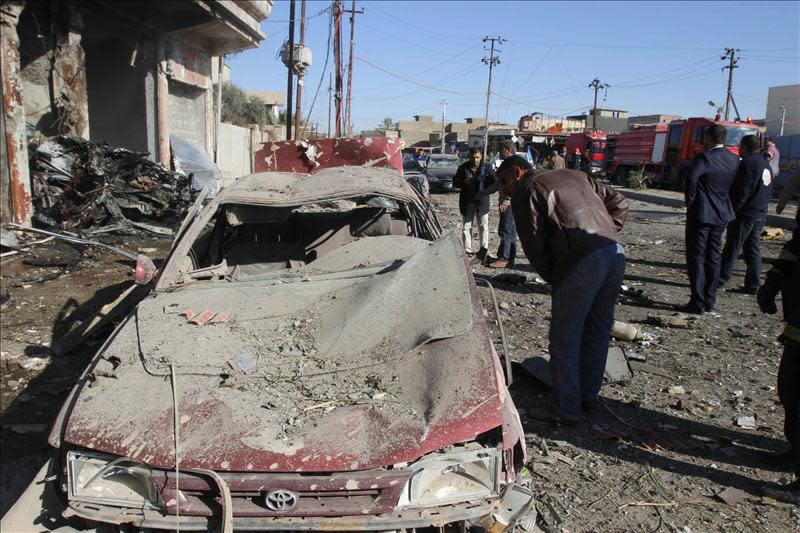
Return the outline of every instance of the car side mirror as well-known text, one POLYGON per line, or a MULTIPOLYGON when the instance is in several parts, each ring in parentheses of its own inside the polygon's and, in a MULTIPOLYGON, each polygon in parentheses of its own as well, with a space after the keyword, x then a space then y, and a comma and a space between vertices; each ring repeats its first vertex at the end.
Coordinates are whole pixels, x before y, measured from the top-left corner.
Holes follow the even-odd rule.
POLYGON ((137 285, 148 285, 155 277, 158 271, 152 260, 147 256, 138 253, 134 274, 134 280, 137 285))

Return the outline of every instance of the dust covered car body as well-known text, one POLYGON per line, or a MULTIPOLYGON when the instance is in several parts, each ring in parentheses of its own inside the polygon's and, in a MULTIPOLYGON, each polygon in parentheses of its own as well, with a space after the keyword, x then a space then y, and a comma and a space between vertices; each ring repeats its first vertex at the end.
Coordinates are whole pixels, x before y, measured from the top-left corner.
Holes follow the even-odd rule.
POLYGON ((129 528, 197 530, 387 530, 459 523, 466 526, 511 524, 530 515, 532 494, 514 481, 524 459, 524 434, 505 384, 504 369, 491 341, 474 281, 456 237, 443 235, 430 205, 391 168, 339 167, 308 174, 270 172, 241 177, 202 208, 199 201, 181 229, 151 294, 121 323, 100 350, 67 400, 50 437, 56 451, 46 478, 58 497, 47 513, 69 515, 76 530, 88 524, 122 524, 129 528))

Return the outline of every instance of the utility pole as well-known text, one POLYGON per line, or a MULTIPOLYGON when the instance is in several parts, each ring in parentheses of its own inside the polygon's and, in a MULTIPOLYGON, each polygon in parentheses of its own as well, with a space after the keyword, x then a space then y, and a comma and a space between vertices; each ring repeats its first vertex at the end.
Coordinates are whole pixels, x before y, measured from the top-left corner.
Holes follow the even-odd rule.
MULTIPOLYGON (((301 128, 302 114, 302 102, 303 74, 302 70, 297 73, 296 106, 294 121, 294 134, 296 139, 300 139, 302 136, 301 128)), ((306 0, 301 0, 300 31, 300 38, 299 43, 301 50, 304 45, 305 25, 306 0)))
POLYGON ((724 120, 729 121, 729 112, 732 99, 733 69, 738 68, 737 65, 738 61, 735 57, 735 53, 741 51, 738 49, 726 48, 725 53, 720 59, 729 61, 728 65, 722 68, 724 69, 722 70, 729 69, 729 74, 728 79, 726 101, 724 113, 724 120))
POLYGON ((606 90, 611 85, 607 84, 603 84, 597 77, 587 86, 590 88, 594 88, 594 101, 592 115, 592 131, 597 131, 596 127, 597 109, 597 103, 598 93, 600 89, 606 90))
POLYGON ((287 98, 286 121, 286 140, 292 139, 292 132, 293 78, 294 39, 295 13, 295 0, 290 0, 289 32, 288 41, 289 42, 288 53, 289 59, 287 67, 288 74, 287 77, 287 98))
POLYGON ((327 137, 330 138, 331 136, 331 120, 332 98, 333 91, 332 82, 332 75, 333 74, 329 73, 328 101, 328 110, 327 133, 327 137))
MULTIPOLYGON (((488 145, 489 119, 489 110, 491 90, 493 67, 500 63, 500 58, 495 56, 495 43, 499 45, 504 43, 504 39, 500 37, 489 37, 487 36, 483 38, 483 43, 490 42, 490 57, 482 57, 482 62, 489 66, 488 82, 485 109, 485 118, 483 152, 482 160, 486 161, 488 145)), ((499 48, 496 52, 500 52, 499 48)))
POLYGON ((347 125, 347 135, 352 135, 352 117, 351 113, 352 91, 352 87, 354 51, 354 34, 355 14, 364 14, 364 9, 356 10, 355 4, 355 0, 352 0, 352 6, 350 10, 343 10, 343 12, 351 13, 350 20, 350 33, 348 74, 346 103, 345 110, 345 121, 347 125))
POLYGON ((784 106, 778 106, 778 107, 782 112, 780 127, 780 132, 779 136, 783 136, 784 134, 785 113, 785 111, 786 111, 784 106))
POLYGON ((441 153, 444 154, 445 152, 445 120, 446 106, 446 102, 444 99, 441 101, 442 107, 441 132, 441 153))
POLYGON ((341 21, 342 9, 340 0, 335 0, 333 6, 334 36, 334 51, 335 73, 335 90, 334 94, 335 104, 335 137, 342 137, 342 108, 341 104, 342 94, 342 85, 341 42, 341 21))

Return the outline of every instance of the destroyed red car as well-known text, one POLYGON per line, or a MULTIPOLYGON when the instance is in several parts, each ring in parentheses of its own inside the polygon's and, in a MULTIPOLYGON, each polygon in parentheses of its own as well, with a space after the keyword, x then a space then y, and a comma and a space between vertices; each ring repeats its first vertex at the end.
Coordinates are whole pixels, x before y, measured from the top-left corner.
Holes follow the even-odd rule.
POLYGON ((533 493, 515 481, 525 456, 524 433, 508 391, 504 367, 493 347, 474 281, 457 237, 444 235, 430 206, 393 168, 355 166, 323 169, 310 174, 267 172, 239 178, 204 206, 201 197, 186 219, 150 295, 115 329, 72 391, 50 436, 56 454, 29 491, 46 492, 39 524, 57 523, 51 517, 69 517, 66 531, 90 529, 98 524, 119 525, 122 530, 390 530, 455 524, 498 531, 532 521, 533 493))

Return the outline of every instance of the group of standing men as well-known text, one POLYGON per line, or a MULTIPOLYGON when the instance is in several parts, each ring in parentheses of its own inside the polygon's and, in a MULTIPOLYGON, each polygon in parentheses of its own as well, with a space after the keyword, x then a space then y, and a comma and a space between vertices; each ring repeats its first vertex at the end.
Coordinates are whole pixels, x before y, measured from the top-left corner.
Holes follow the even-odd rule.
MULTIPOLYGON (((460 167, 454 184, 462 188, 459 202, 463 220, 465 250, 471 252, 471 224, 476 217, 479 221, 482 256, 488 253, 489 194, 500 190, 501 242, 497 260, 488 266, 505 267, 513 263, 517 230, 526 257, 542 278, 551 285, 552 307, 549 337, 550 366, 554 397, 552 416, 560 424, 577 424, 582 412, 591 411, 599 400, 615 306, 625 273, 625 251, 619 235, 628 213, 628 202, 620 193, 584 173, 566 169, 563 157, 553 152, 547 170, 534 170, 526 159, 515 154, 514 144, 500 148, 504 159, 496 173, 487 165, 481 165, 481 150, 472 150, 469 161, 460 167)), ((790 446, 785 452, 764 454, 764 460, 776 466, 800 469, 800 231, 796 229, 761 286, 760 234, 764 223, 779 155, 770 139, 765 153, 760 153, 756 136, 745 136, 739 146, 741 159, 726 148, 726 129, 715 124, 706 131, 705 151, 695 159, 685 182, 686 218, 686 257, 692 297, 683 310, 699 314, 714 311, 717 289, 730 280, 739 253, 743 248, 747 270, 743 292, 757 294, 757 302, 763 313, 777 313, 776 296, 782 294, 786 327, 781 337, 784 347, 778 374, 778 395, 785 411, 784 432, 790 446), (727 227, 727 238, 723 249, 721 240, 727 227)), ((800 470, 798 479, 789 485, 772 487, 775 497, 796 501, 800 496, 800 470)))
MULTIPOLYGON (((478 148, 470 149, 468 161, 459 166, 453 181, 455 187, 459 188, 459 208, 462 219, 463 245, 467 254, 472 256, 472 230, 474 222, 477 221, 480 246, 476 256, 481 260, 488 259, 490 195, 500 190, 496 174, 490 162, 482 162, 482 151, 478 148)), ((500 241, 495 258, 486 264, 492 268, 510 268, 514 266, 517 236, 515 220, 510 208, 510 198, 501 191, 499 199, 499 216, 498 234, 500 241)), ((509 140, 502 143, 499 150, 500 156, 504 160, 516 154, 516 144, 509 140)))
MULTIPOLYGON (((730 280, 740 251, 746 263, 745 285, 735 291, 756 295, 759 308, 767 314, 777 313, 776 296, 782 293, 785 327, 781 337, 784 347, 778 374, 778 395, 785 412, 784 432, 789 444, 789 450, 764 456, 765 461, 776 466, 793 467, 800 475, 800 230, 795 229, 792 238, 784 247, 761 286, 761 267, 760 238, 767 213, 774 174, 778 172, 780 156, 772 139, 767 139, 766 149, 760 153, 758 139, 752 135, 744 136, 738 149, 741 159, 726 148, 726 130, 722 125, 712 125, 705 134, 705 151, 694 160, 685 183, 685 197, 687 210, 686 231, 686 252, 691 291, 690 301, 681 310, 697 314, 714 311, 717 291, 730 280), (725 244, 721 247, 722 234, 727 230, 725 244)), ((800 478, 781 491, 792 493, 795 501, 800 500, 800 478)), ((795 221, 800 225, 800 210, 795 221)))

